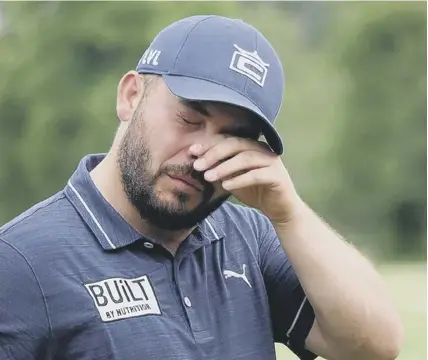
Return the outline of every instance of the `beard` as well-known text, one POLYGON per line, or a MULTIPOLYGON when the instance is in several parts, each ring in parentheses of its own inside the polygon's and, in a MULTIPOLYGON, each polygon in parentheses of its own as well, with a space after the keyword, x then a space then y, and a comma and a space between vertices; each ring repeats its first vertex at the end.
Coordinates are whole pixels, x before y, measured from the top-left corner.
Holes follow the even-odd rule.
POLYGON ((192 163, 177 165, 166 165, 154 173, 151 171, 152 159, 151 153, 148 147, 148 137, 143 124, 143 119, 136 116, 139 112, 137 109, 119 147, 119 153, 118 160, 123 188, 128 199, 143 219, 161 229, 173 231, 191 228, 202 221, 225 202, 229 198, 230 194, 220 196, 213 198, 215 191, 213 185, 204 180, 203 173, 195 170, 192 163), (177 189, 173 190, 175 201, 162 200, 155 189, 158 178, 166 175, 188 176, 198 180, 203 187, 201 194, 201 201, 192 209, 186 209, 190 198, 189 194, 177 189))

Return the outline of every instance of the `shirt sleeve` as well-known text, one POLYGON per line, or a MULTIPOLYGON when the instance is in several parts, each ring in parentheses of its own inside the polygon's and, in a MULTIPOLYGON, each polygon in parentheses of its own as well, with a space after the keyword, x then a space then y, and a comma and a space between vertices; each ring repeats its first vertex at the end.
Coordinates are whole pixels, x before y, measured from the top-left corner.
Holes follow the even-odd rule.
POLYGON ((260 245, 260 267, 262 272, 268 295, 274 336, 274 341, 285 345, 302 360, 313 360, 318 356, 305 349, 305 341, 311 329, 315 319, 314 311, 303 290, 295 272, 282 246, 272 225, 268 219, 263 217, 263 222, 260 226, 263 235, 260 245))
POLYGON ((39 360, 48 358, 47 354, 49 337, 49 325, 47 317, 47 311, 40 287, 34 274, 30 266, 24 257, 12 246, 0 239, 0 357, 1 359, 10 360, 39 360))

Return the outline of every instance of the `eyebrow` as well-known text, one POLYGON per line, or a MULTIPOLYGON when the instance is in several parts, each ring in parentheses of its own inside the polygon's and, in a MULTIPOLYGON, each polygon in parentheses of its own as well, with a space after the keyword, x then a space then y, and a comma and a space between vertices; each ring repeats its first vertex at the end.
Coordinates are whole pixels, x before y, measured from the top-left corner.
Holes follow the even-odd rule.
POLYGON ((182 99, 179 100, 181 104, 197 112, 204 116, 209 117, 213 116, 212 115, 208 110, 206 105, 201 102, 188 100, 182 99))

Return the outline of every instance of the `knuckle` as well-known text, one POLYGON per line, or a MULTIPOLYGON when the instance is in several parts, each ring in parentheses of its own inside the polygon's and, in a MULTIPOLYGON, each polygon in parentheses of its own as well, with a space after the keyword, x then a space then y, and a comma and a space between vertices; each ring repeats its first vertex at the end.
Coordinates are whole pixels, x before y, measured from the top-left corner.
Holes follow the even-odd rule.
POLYGON ((253 174, 253 180, 256 182, 262 182, 263 180, 263 174, 259 171, 254 171, 253 174))
POLYGON ((247 152, 243 152, 239 154, 239 158, 240 160, 241 161, 245 163, 249 163, 252 159, 251 153, 247 152))

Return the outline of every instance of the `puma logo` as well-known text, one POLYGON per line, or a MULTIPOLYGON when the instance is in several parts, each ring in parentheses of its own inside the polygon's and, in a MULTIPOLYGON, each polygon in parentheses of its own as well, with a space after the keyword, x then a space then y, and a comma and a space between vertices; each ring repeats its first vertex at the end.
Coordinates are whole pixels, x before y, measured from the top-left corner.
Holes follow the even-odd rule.
POLYGON ((226 279, 233 277, 237 278, 241 278, 251 289, 252 287, 245 273, 246 271, 246 264, 243 264, 242 267, 243 267, 242 274, 240 274, 230 270, 224 270, 223 273, 226 279))

